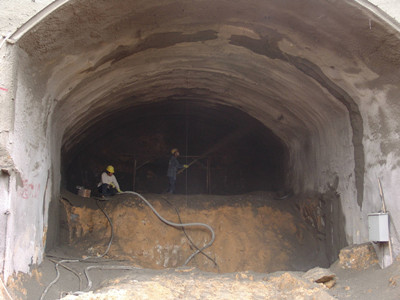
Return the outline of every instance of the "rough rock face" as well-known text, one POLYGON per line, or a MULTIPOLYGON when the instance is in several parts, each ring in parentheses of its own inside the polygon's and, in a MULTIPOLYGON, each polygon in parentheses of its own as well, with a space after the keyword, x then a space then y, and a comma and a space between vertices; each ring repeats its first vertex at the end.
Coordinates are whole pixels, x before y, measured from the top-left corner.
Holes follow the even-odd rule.
POLYGON ((378 263, 378 259, 375 251, 371 243, 366 243, 358 245, 353 245, 345 248, 340 251, 339 258, 339 263, 342 268, 349 269, 366 269, 373 265, 378 263))
POLYGON ((324 284, 327 288, 331 288, 335 285, 336 281, 336 275, 328 269, 325 269, 317 267, 306 272, 302 277, 303 278, 316 283, 320 283, 324 284))

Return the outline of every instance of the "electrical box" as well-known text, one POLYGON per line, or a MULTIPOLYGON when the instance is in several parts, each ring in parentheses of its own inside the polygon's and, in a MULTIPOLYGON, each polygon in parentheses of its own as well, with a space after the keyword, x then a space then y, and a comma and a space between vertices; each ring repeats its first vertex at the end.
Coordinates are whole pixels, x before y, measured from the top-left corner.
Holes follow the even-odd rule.
POLYGON ((373 213, 368 215, 369 239, 370 241, 377 242, 388 242, 389 240, 389 218, 388 213, 373 213))

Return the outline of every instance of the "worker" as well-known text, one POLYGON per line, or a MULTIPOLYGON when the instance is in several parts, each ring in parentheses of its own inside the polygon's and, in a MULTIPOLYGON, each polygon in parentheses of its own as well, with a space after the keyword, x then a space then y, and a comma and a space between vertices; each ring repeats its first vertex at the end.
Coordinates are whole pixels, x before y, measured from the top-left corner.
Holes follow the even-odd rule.
POLYGON ((114 168, 111 164, 106 168, 105 172, 102 173, 101 177, 101 181, 98 185, 98 189, 102 196, 112 196, 118 193, 116 192, 121 193, 120 187, 116 178, 114 174, 114 168))
POLYGON ((185 165, 180 164, 177 158, 180 154, 178 149, 176 148, 175 148, 171 150, 172 157, 170 158, 168 167, 167 176, 169 180, 169 187, 167 191, 167 193, 174 194, 175 190, 176 177, 178 169, 187 168, 188 168, 188 165, 184 164, 185 165))

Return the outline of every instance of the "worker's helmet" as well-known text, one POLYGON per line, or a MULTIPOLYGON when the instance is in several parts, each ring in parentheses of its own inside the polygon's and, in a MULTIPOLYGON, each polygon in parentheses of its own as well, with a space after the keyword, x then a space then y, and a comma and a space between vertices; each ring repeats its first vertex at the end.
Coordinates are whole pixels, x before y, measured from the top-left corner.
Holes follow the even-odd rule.
POLYGON ((178 149, 177 148, 173 148, 171 151, 171 155, 172 153, 174 155, 177 151, 178 153, 178 149))
POLYGON ((110 166, 107 166, 106 170, 110 173, 114 173, 114 167, 112 165, 108 165, 110 166))

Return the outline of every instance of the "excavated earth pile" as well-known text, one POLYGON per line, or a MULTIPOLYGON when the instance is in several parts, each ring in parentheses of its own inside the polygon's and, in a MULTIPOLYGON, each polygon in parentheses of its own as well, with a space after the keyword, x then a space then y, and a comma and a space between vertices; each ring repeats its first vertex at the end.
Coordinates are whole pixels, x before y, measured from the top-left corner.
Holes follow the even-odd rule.
POLYGON ((147 194, 146 198, 162 217, 173 222, 203 222, 211 226, 215 232, 215 242, 202 253, 198 254, 184 266, 185 262, 196 250, 189 238, 200 248, 210 243, 211 233, 204 227, 188 227, 183 231, 163 223, 139 197, 128 194, 117 195, 106 201, 80 197, 68 192, 63 192, 60 231, 61 245, 48 253, 42 265, 34 266, 30 275, 20 274, 7 282, 14 299, 74 299, 78 300, 99 299, 305 299, 376 299, 381 297, 392 300, 398 299, 400 276, 398 261, 389 268, 381 270, 373 247, 369 244, 346 247, 340 251, 338 260, 328 269, 320 268, 329 265, 322 233, 324 219, 315 203, 316 199, 291 197, 277 200, 272 193, 262 192, 231 196, 147 194))
MULTIPOLYGON (((153 194, 145 196, 161 216, 174 223, 205 223, 212 227, 215 233, 215 240, 211 246, 204 250, 205 255, 198 254, 187 264, 205 271, 228 273, 249 270, 257 272, 270 272, 286 270, 307 270, 315 266, 329 266, 322 241, 316 238, 317 231, 300 217, 300 212, 293 204, 293 199, 274 200, 271 193, 260 192, 236 196, 182 195, 159 195, 153 194)), ((199 226, 185 227, 185 232, 180 228, 176 228, 163 223, 141 199, 133 195, 125 194, 114 196, 108 201, 81 198, 69 193, 64 193, 62 202, 65 209, 65 217, 62 226, 64 230, 64 238, 69 245, 88 251, 89 255, 98 255, 104 252, 111 236, 111 226, 103 211, 107 214, 111 221, 113 232, 113 240, 107 256, 114 259, 131 261, 140 266, 153 269, 172 268, 181 267, 194 251, 207 245, 212 238, 211 233, 207 228, 199 226)))
POLYGON ((219 276, 204 273, 200 274, 194 270, 178 270, 166 272, 150 278, 138 278, 138 276, 131 275, 105 283, 105 287, 93 293, 92 292, 79 296, 66 296, 63 300, 81 299, 79 300, 100 299, 210 299, 313 299, 326 300, 335 299, 326 292, 327 288, 312 282, 304 278, 299 274, 290 273, 274 274, 267 276, 260 274, 244 273, 230 274, 219 276))

